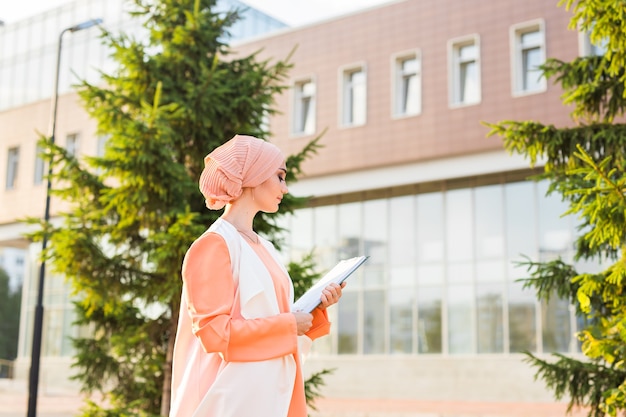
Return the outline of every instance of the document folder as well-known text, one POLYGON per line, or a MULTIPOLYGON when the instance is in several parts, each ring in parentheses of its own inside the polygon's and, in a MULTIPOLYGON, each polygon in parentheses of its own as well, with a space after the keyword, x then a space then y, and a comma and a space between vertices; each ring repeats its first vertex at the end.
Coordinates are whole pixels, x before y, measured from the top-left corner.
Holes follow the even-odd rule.
POLYGON ((292 311, 312 312, 321 302, 321 296, 323 289, 331 283, 341 284, 346 279, 370 257, 368 256, 360 256, 341 261, 319 280, 303 295, 293 304, 292 311))

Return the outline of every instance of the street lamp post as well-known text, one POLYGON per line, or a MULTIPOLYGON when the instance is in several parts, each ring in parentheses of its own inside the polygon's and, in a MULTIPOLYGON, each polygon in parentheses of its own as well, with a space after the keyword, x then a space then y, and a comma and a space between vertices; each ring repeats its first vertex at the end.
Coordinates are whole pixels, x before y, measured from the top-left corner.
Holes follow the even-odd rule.
MULTIPOLYGON (((38 393, 39 373, 42 340, 43 318, 44 309, 43 306, 43 300, 45 273, 45 261, 42 257, 40 268, 38 287, 37 300, 35 310, 30 370, 29 379, 29 389, 28 412, 27 417, 36 417, 37 397, 38 393)), ((61 31, 58 41, 57 55, 54 90, 52 100, 52 110, 50 130, 50 140, 54 145, 55 139, 55 134, 58 99, 59 72, 60 66, 63 35, 67 32, 74 32, 93 27, 101 23, 103 19, 93 19, 67 28, 61 31)), ((46 223, 50 220, 50 196, 51 186, 52 164, 49 162, 44 219, 46 223)), ((47 248, 47 233, 44 233, 42 243, 42 253, 47 248)))

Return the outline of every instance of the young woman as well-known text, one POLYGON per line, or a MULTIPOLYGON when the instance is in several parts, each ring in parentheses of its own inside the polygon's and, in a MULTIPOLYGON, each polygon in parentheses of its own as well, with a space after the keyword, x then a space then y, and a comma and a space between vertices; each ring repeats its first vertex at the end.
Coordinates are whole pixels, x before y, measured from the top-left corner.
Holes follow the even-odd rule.
POLYGON ((249 136, 237 135, 205 157, 205 167, 198 184, 209 209, 225 209, 223 215, 189 247, 182 266, 183 292, 173 362, 172 401, 170 417, 306 417, 307 413, 300 356, 306 353, 315 338, 328 334, 330 327, 325 309, 339 300, 343 288, 333 283, 322 292, 321 305, 311 313, 292 312, 293 286, 276 250, 271 243, 255 233, 252 227, 257 212, 276 212, 283 197, 288 191, 285 181, 286 172, 285 159, 277 147, 265 141, 249 136))

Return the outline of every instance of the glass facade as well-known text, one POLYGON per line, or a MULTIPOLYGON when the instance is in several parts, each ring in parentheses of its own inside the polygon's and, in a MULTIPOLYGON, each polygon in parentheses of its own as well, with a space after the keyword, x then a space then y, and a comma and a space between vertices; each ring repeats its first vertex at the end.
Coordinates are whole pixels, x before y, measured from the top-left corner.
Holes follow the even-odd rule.
POLYGON ((292 261, 313 250, 320 272, 328 269, 341 259, 363 254, 371 257, 349 280, 341 302, 330 311, 334 330, 328 341, 315 346, 316 352, 327 354, 461 354, 504 354, 529 350, 535 352, 574 352, 579 349, 574 336, 576 319, 573 310, 566 300, 551 299, 549 304, 538 302, 533 291, 525 289, 515 280, 528 276, 526 268, 517 264, 526 256, 535 260, 549 260, 559 256, 566 262, 572 262, 575 223, 572 217, 562 217, 568 206, 557 196, 546 196, 547 184, 543 182, 514 182, 446 190, 443 185, 440 191, 301 209, 290 216, 285 225, 290 231, 286 250, 292 261))
MULTIPOLYGON (((73 0, 62 6, 41 14, 4 26, 0 26, 0 111, 51 97, 53 93, 57 49, 60 32, 64 29, 94 18, 101 18, 105 29, 113 33, 123 32, 141 39, 143 29, 140 20, 130 18, 127 8, 129 3, 123 0, 73 0)), ((64 35, 59 78, 59 94, 67 93, 81 79, 94 83, 98 81, 100 72, 110 73, 116 64, 109 58, 109 51, 102 45, 97 27, 64 35)), ((285 27, 283 23, 252 8, 236 0, 220 0, 217 9, 223 11, 235 9, 242 10, 242 19, 235 23, 230 31, 230 40, 240 40, 285 27)))

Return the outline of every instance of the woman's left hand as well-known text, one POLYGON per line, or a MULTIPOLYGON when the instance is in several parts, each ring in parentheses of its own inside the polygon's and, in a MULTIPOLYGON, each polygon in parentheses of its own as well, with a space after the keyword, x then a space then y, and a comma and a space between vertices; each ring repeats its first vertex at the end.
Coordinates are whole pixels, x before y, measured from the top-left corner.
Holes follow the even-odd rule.
POLYGON ((340 285, 333 283, 330 284, 322 291, 320 308, 324 309, 338 302, 342 294, 342 289, 345 287, 346 283, 345 281, 340 285))

